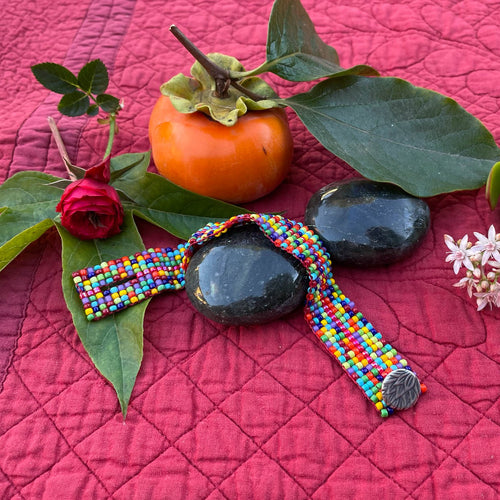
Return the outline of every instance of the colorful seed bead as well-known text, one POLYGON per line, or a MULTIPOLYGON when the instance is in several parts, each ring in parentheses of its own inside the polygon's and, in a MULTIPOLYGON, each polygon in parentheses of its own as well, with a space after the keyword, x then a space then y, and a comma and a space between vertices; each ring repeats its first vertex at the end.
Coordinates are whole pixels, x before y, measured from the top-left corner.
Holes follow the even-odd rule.
POLYGON ((159 293, 160 291, 177 290, 184 286, 184 274, 181 270, 178 256, 184 253, 184 244, 180 244, 177 249, 163 248, 149 249, 135 254, 111 261, 102 263, 92 268, 86 268, 73 273, 73 281, 80 298, 85 307, 84 311, 89 321, 98 320, 159 293), (93 307, 88 307, 88 303, 93 307))
MULTIPOLYGON (((335 358, 350 377, 384 418, 391 415, 394 409, 388 406, 384 400, 382 384, 387 375, 397 370, 406 370, 413 372, 407 361, 389 344, 384 344, 382 336, 357 308, 354 303, 341 292, 332 275, 330 256, 315 233, 306 226, 278 215, 258 214, 242 214, 221 222, 210 223, 193 234, 186 245, 181 244, 176 248, 155 248, 72 273, 74 283, 84 306, 84 310, 88 320, 97 320, 124 308, 147 299, 156 294, 183 288, 185 271, 191 257, 198 248, 209 240, 220 236, 236 225, 255 223, 274 245, 298 259, 307 270, 309 277, 304 316, 311 329, 330 354, 335 358)), ((426 392, 426 387, 421 383, 421 392, 426 392)))

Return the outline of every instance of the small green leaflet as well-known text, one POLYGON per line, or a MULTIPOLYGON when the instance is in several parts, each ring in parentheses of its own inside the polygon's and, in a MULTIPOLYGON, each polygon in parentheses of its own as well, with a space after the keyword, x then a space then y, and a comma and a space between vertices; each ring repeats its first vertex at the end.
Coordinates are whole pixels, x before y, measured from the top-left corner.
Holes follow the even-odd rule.
POLYGON ((426 197, 457 190, 474 189, 484 185, 492 164, 500 160, 500 151, 490 133, 479 120, 467 112, 452 99, 396 78, 371 78, 359 76, 345 76, 322 81, 307 92, 280 101, 292 108, 310 131, 327 149, 348 163, 362 175, 372 180, 395 183, 414 196, 426 197))
POLYGON ((50 62, 36 64, 30 68, 38 82, 51 91, 61 94, 68 94, 79 88, 77 77, 69 70, 58 64, 50 62))
POLYGON ((100 59, 96 59, 86 64, 80 71, 77 78, 79 86, 83 91, 95 94, 103 94, 107 89, 109 82, 108 72, 106 67, 100 59))
POLYGON ((58 111, 62 114, 69 116, 80 116, 86 113, 90 105, 90 101, 88 96, 84 93, 77 90, 72 92, 64 95, 61 99, 58 105, 58 111))

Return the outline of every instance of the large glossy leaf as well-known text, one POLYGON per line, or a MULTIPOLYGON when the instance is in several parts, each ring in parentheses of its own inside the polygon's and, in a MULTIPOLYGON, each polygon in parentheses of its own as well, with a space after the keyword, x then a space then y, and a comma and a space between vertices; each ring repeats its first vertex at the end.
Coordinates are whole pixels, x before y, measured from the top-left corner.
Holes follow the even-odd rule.
POLYGON ((146 173, 139 178, 132 177, 135 171, 130 171, 113 182, 113 186, 117 189, 124 192, 134 203, 124 202, 124 207, 133 210, 135 214, 148 221, 161 227, 172 234, 183 239, 188 239, 192 233, 209 222, 220 221, 232 216, 247 212, 244 208, 190 192, 170 182, 166 179, 156 174, 146 173))
POLYGON ((244 74, 249 75, 254 75, 266 72, 272 72, 289 81, 310 81, 329 76, 338 76, 348 74, 371 75, 378 75, 377 71, 367 65, 360 65, 347 69, 340 66, 338 55, 335 49, 321 40, 309 16, 299 0, 276 0, 273 5, 269 21, 266 55, 266 62, 255 70, 244 74))
POLYGON ((0 212, 0 271, 31 243, 37 239, 49 228, 53 225, 53 220, 56 216, 55 207, 61 196, 62 190, 49 183, 58 182, 60 178, 38 172, 30 171, 25 171, 14 175, 0 186, 0 212))
POLYGON ((364 176, 373 180, 390 182, 400 186, 411 194, 424 197, 457 190, 474 189, 483 185, 493 164, 500 160, 500 151, 492 136, 480 121, 467 112, 452 99, 396 78, 369 78, 358 76, 346 76, 323 81, 307 92, 281 101, 293 109, 309 130, 326 148, 344 160, 364 176))
POLYGON ((110 381, 116 391, 123 415, 126 415, 129 400, 142 359, 143 347, 143 320, 146 307, 146 301, 135 305, 115 315, 93 322, 88 321, 85 316, 82 305, 72 281, 72 272, 126 255, 131 255, 145 248, 130 211, 125 216, 123 230, 120 234, 104 240, 80 240, 72 236, 61 225, 57 225, 62 241, 62 265, 63 269, 62 286, 66 303, 73 317, 73 321, 83 345, 96 367, 106 379, 110 381))

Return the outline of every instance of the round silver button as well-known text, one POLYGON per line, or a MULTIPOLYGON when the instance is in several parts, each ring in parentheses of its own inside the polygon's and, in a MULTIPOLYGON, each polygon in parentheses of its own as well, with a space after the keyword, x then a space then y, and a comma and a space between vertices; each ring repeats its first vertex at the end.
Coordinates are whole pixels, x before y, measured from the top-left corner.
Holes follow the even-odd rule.
POLYGON ((387 406, 398 410, 407 409, 414 405, 421 393, 420 381, 414 372, 404 369, 397 369, 388 374, 384 379, 382 383, 382 396, 387 406))

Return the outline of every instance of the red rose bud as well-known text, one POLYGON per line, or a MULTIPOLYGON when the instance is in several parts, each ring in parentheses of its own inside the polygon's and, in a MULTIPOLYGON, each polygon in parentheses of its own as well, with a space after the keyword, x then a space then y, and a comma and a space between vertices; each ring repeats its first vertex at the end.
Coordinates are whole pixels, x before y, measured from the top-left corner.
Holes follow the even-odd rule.
POLYGON ((60 201, 56 207, 56 211, 61 213, 61 223, 72 235, 85 240, 97 238, 103 239, 113 235, 119 233, 124 214, 120 199, 115 189, 107 183, 109 179, 109 165, 101 164, 88 170, 83 178, 72 183, 65 189, 60 201))

